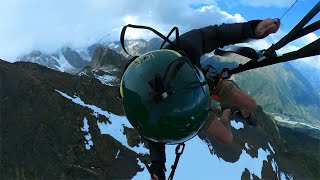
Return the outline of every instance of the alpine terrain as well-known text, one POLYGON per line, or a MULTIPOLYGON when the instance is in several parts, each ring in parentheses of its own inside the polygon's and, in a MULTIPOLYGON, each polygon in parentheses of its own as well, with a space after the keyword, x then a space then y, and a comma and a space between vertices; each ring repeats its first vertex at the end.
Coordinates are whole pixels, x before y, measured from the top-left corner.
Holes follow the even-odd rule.
MULTIPOLYGON (((118 42, 98 43, 80 51, 69 48, 63 48, 58 53, 48 55, 37 50, 20 58, 18 62, 12 63, 0 60, 0 138, 0 179, 150 179, 150 175, 142 162, 150 162, 148 145, 131 126, 124 114, 119 93, 119 85, 124 68, 128 60, 118 42)), ((250 127, 245 121, 234 116, 231 123, 235 141, 229 145, 223 145, 218 143, 204 132, 187 142, 175 175, 175 179, 317 179, 320 175, 317 169, 320 161, 319 151, 320 145, 319 120, 315 115, 319 110, 319 95, 301 73, 290 64, 281 64, 271 67, 242 73, 233 77, 239 87, 254 97, 259 105, 253 114, 258 121, 258 128, 250 127)), ((131 54, 140 54, 158 48, 162 42, 157 38, 149 40, 135 40, 125 41, 131 54)), ((240 57, 218 57, 208 54, 202 61, 214 61, 218 68, 243 63, 244 59, 240 57)), ((175 146, 167 145, 167 177, 175 157, 175 146)), ((220 106, 213 101, 212 107, 218 115, 221 114, 220 106)))

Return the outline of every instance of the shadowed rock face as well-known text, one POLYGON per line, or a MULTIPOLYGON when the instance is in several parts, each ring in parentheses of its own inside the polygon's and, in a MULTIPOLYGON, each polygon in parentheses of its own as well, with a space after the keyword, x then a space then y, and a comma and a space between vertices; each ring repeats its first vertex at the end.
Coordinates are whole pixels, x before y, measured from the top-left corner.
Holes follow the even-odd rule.
POLYGON ((82 75, 80 76, 85 75, 90 77, 99 79, 107 85, 119 86, 125 65, 126 65, 128 60, 122 55, 104 45, 97 45, 93 55, 92 61, 77 74, 82 75), (109 81, 105 82, 107 79, 109 79, 109 81))
POLYGON ((137 172, 143 170, 137 163, 138 154, 128 149, 109 135, 101 135, 100 131, 97 126, 97 121, 103 122, 107 122, 107 119, 100 116, 95 117, 90 109, 80 106, 61 96, 55 89, 63 92, 71 96, 75 95, 79 97, 88 104, 94 104, 104 109, 107 109, 115 114, 122 114, 121 102, 118 98, 117 87, 113 87, 103 86, 98 80, 86 77, 73 76, 68 74, 59 72, 34 64, 21 62, 12 64, 0 60, 0 107, 1 111, 0 148, 0 179, 18 179, 22 178, 31 179, 68 179, 72 178, 95 179, 99 178, 108 179, 131 179, 137 172), (85 141, 84 137, 85 133, 81 129, 84 125, 82 120, 86 117, 90 126, 90 133, 94 142, 94 146, 89 150, 85 149, 85 141), (120 151, 116 158, 117 151, 120 151))
POLYGON ((72 66, 78 69, 82 68, 88 64, 88 61, 83 60, 77 52, 73 50, 69 47, 64 47, 62 50, 62 52, 64 56, 72 66))
POLYGON ((89 65, 90 67, 94 69, 103 68, 111 66, 122 69, 125 65, 127 61, 127 59, 123 56, 115 51, 104 45, 100 45, 96 47, 92 60, 89 65))

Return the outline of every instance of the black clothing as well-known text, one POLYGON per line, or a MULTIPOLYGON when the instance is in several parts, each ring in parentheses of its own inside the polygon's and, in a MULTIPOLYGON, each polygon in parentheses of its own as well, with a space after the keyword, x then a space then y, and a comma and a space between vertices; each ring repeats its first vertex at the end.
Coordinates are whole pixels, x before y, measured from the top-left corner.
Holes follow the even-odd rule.
POLYGON ((163 164, 166 162, 165 149, 165 144, 163 143, 159 143, 153 142, 148 140, 148 144, 150 152, 150 156, 152 163, 163 164))
MULTIPOLYGON (((251 39, 255 39, 254 30, 257 24, 261 22, 260 20, 255 20, 244 23, 224 24, 204 27, 199 29, 195 29, 185 33, 179 36, 180 44, 180 49, 184 51, 189 58, 196 66, 200 67, 200 57, 205 54, 213 51, 214 49, 221 48, 228 45, 233 44, 244 42, 251 38, 251 39)), ((168 45, 165 49, 173 49, 172 45, 168 45)))
MULTIPOLYGON (((228 45, 233 44, 244 42, 251 38, 252 39, 256 39, 254 34, 254 30, 257 25, 262 20, 256 20, 243 23, 226 24, 209 26, 198 29, 194 29, 179 36, 180 44, 179 49, 183 50, 186 55, 197 67, 201 68, 200 61, 200 57, 205 54, 213 51, 214 49, 221 48, 228 45)), ((160 163, 163 168, 166 161, 165 148, 165 144, 162 144, 149 141, 149 145, 152 165, 153 164, 159 165, 160 163)), ((170 44, 164 48, 169 49, 174 49, 170 44)))

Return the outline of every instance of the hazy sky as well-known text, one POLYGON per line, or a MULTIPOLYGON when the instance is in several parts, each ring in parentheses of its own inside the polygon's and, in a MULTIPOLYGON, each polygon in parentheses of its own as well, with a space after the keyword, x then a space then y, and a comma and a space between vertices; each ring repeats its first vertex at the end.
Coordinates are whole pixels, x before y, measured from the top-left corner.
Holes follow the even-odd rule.
MULTIPOLYGON (((173 26, 177 26, 184 32, 191 29, 213 24, 220 24, 223 22, 239 22, 254 19, 272 17, 279 17, 290 7, 294 0, 279 0, 275 1, 263 0, 252 0, 248 1, 242 0, 185 0, 176 2, 167 0, 119 0, 115 1, 103 0, 49 0, 45 1, 41 0, 0 0, 1 7, 0 24, 0 58, 10 61, 14 61, 16 57, 35 49, 47 52, 52 52, 62 46, 68 45, 74 48, 78 48, 87 46, 106 36, 109 40, 118 40, 121 28, 128 23, 138 24, 151 26, 166 34, 173 26)), ((258 46, 261 45, 268 46, 271 42, 280 38, 294 26, 308 11, 316 4, 317 0, 300 0, 284 18, 283 26, 280 33, 264 41, 258 42, 258 46)), ((150 38, 151 34, 144 31, 130 30, 127 38, 150 38)), ((312 34, 288 48, 293 49, 317 38, 318 35, 312 34)))

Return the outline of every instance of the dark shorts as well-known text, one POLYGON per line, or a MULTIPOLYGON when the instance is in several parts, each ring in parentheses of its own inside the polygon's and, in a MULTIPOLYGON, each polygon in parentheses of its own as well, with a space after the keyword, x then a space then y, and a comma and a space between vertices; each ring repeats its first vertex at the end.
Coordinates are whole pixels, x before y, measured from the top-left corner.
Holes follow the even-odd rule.
POLYGON ((219 80, 219 83, 218 83, 216 88, 214 89, 213 94, 219 97, 219 101, 221 102, 225 102, 226 98, 232 94, 236 91, 236 86, 231 82, 227 80, 219 80))

